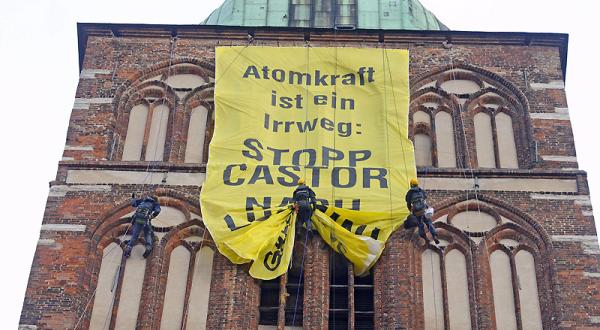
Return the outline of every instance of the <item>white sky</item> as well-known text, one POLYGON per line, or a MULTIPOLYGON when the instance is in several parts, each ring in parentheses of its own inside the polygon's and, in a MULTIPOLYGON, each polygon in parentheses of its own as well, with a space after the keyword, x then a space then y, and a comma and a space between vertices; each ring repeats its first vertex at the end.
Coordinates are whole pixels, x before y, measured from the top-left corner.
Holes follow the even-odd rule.
MULTIPOLYGON (((4 235, 0 242, 0 258, 3 262, 0 278, 0 328, 15 328, 18 321, 48 193, 48 182, 55 178, 57 164, 61 157, 78 79, 77 22, 118 23, 198 24, 223 0, 204 0, 128 1, 6 0, 0 2, 0 74, 0 95, 4 104, 0 122, 0 139, 2 154, 0 175, 4 175, 0 192, 2 212, 4 216, 4 235)), ((575 0, 571 2, 553 0, 420 0, 424 5, 452 30, 489 31, 555 32, 570 33, 566 89, 581 169, 588 171, 594 206, 600 203, 600 181, 599 156, 593 146, 600 135, 594 132, 598 119, 595 84, 592 79, 599 76, 597 22, 600 2, 591 0, 575 0)))

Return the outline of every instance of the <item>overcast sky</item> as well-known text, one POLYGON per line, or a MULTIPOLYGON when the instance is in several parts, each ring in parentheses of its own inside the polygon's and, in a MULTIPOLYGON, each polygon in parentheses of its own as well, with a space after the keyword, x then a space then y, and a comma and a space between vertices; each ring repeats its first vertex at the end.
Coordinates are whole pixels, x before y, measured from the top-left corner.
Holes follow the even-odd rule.
MULTIPOLYGON (((6 0, 0 2, 0 94, 4 105, 0 125, 2 190, 0 190, 4 235, 0 242, 2 266, 0 276, 0 329, 12 329, 17 325, 48 192, 48 182, 55 178, 57 164, 61 157, 78 79, 78 59, 76 22, 120 23, 198 24, 223 0, 118 1, 114 0, 90 1, 27 0, 15 1, 6 0)), ((453 30, 490 31, 557 32, 570 34, 566 88, 581 169, 588 171, 594 205, 600 205, 600 164, 599 151, 594 146, 600 136, 596 127, 599 118, 595 84, 592 79, 599 76, 597 23, 600 6, 599 1, 587 0, 561 1, 555 0, 421 0, 440 20, 453 30)))

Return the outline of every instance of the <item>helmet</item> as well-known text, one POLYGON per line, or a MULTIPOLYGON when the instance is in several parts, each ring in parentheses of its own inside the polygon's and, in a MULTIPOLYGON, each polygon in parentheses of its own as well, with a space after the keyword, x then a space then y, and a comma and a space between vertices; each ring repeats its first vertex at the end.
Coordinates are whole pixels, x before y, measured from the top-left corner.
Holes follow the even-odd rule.
POLYGON ((148 198, 154 200, 152 201, 158 202, 158 197, 155 195, 149 195, 148 198))
POLYGON ((297 182, 297 185, 301 185, 305 184, 305 180, 303 178, 299 178, 297 182))
POLYGON ((410 180, 410 185, 413 186, 418 186, 419 184, 418 180, 416 179, 418 178, 414 178, 410 180))

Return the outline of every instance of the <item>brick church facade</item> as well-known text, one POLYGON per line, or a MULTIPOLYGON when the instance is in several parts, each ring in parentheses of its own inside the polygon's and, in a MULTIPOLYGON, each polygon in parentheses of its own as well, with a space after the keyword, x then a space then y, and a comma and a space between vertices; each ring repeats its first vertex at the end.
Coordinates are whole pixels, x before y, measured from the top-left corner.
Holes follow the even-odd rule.
POLYGON ((21 329, 284 329, 590 329, 600 327, 600 254, 585 171, 579 170, 564 88, 568 38, 562 34, 384 30, 343 30, 284 27, 256 27, 84 24, 78 26, 81 71, 63 156, 49 194, 20 321, 21 329), (215 47, 229 45, 398 48, 410 50, 410 137, 414 142, 419 177, 436 212, 434 222, 441 239, 440 246, 426 245, 414 231, 399 230, 391 237, 382 256, 369 277, 355 278, 350 267, 316 236, 305 246, 297 239, 293 264, 287 275, 272 281, 258 281, 248 276, 248 267, 235 265, 219 254, 203 224, 199 200, 213 128, 215 47), (156 193, 164 210, 156 220, 154 252, 144 260, 142 240, 128 259, 124 258, 131 194, 156 193))

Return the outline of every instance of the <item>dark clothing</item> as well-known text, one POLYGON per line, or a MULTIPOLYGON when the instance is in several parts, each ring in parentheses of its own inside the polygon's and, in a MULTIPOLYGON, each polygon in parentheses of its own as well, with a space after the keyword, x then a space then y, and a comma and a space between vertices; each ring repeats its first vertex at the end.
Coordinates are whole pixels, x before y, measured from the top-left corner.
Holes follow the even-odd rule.
POLYGON ((437 233, 432 223, 431 219, 424 215, 424 213, 427 208, 426 200, 427 196, 424 190, 417 186, 413 186, 406 194, 406 198, 407 207, 411 212, 404 223, 404 228, 408 229, 418 227, 418 231, 420 236, 427 240, 425 229, 425 225, 426 225, 433 238, 437 241, 437 233))
POLYGON ((153 244, 153 231, 151 225, 147 225, 139 223, 134 223, 133 225, 132 236, 130 240, 127 245, 127 247, 130 251, 136 244, 139 236, 142 230, 144 234, 145 244, 146 250, 152 250, 153 244))
POLYGON ((411 213, 407 218, 404 223, 404 228, 407 229, 418 227, 418 231, 420 236, 426 238, 425 225, 426 225, 428 229, 432 236, 432 237, 436 238, 437 234, 436 230, 432 223, 431 219, 425 216, 420 216, 418 217, 411 213))
POLYGON ((296 203, 297 202, 301 200, 306 200, 310 202, 313 206, 316 202, 316 194, 311 188, 304 184, 298 186, 295 190, 293 194, 293 199, 296 203))
POLYGON ((418 226, 418 221, 419 221, 417 217, 411 213, 407 216, 407 217, 403 224, 403 227, 406 229, 410 229, 418 226))
POLYGON ((300 201, 296 203, 297 207, 297 211, 299 223, 302 224, 306 223, 307 225, 307 229, 311 229, 312 225, 310 219, 311 218, 313 213, 313 209, 310 204, 306 201, 300 201))
POLYGON ((408 191, 405 198, 407 206, 407 208, 411 211, 413 211, 413 207, 415 203, 419 200, 425 201, 427 198, 427 196, 424 190, 417 186, 413 187, 411 187, 408 191))
POLYGON ((426 233, 425 232, 425 226, 426 224, 429 231, 434 239, 437 235, 437 233, 435 228, 432 223, 431 219, 427 217, 423 216, 422 215, 417 223, 419 234, 421 237, 425 237, 426 233))
POLYGON ((161 211, 160 204, 152 199, 148 197, 144 198, 138 199, 133 199, 130 206, 138 208, 133 216, 133 222, 138 223, 148 224, 150 220, 158 215, 161 211))
POLYGON ((316 206, 316 195, 312 189, 303 184, 298 186, 295 190, 293 194, 293 198, 297 212, 298 216, 298 224, 306 224, 307 230, 310 230, 312 226, 310 219, 316 206))
POLYGON ((128 257, 132 249, 136 245, 139 235, 143 230, 144 235, 146 250, 145 256, 147 256, 152 249, 153 245, 153 232, 151 223, 151 219, 157 216, 161 212, 160 204, 149 197, 147 197, 140 199, 133 199, 130 205, 137 208, 132 218, 132 236, 126 247, 125 254, 128 257))

